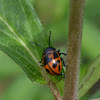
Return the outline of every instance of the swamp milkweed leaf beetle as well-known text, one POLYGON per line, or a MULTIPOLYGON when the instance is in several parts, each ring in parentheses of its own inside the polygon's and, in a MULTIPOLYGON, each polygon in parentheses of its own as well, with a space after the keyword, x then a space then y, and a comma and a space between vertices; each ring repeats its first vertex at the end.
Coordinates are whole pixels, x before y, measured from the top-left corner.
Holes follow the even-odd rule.
POLYGON ((44 52, 43 52, 41 61, 38 62, 43 64, 44 65, 40 65, 45 68, 45 69, 49 74, 57 76, 64 75, 64 73, 61 73, 62 69, 62 62, 65 67, 65 64, 63 58, 59 56, 62 54, 66 56, 66 53, 60 53, 60 50, 56 51, 56 49, 50 46, 50 42, 51 32, 50 30, 49 41, 49 47, 47 48, 45 48, 36 43, 32 42, 33 43, 38 46, 42 48, 43 50, 44 48, 44 52))

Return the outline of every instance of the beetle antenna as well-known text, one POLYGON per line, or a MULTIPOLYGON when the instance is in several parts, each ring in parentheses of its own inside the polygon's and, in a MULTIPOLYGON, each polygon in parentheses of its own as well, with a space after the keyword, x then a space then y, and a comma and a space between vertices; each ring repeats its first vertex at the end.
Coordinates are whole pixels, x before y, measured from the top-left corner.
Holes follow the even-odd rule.
POLYGON ((50 42, 51 32, 50 30, 49 41, 49 48, 50 46, 50 42))
POLYGON ((46 49, 45 48, 34 42, 30 42, 33 43, 38 46, 42 48, 42 49, 46 49))

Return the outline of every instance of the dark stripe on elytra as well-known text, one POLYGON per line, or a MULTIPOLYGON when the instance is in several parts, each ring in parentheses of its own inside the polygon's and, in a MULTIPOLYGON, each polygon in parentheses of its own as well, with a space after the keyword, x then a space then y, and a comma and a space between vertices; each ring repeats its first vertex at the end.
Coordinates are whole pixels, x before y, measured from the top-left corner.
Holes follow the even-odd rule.
POLYGON ((60 60, 57 60, 57 64, 58 62, 59 64, 58 70, 60 71, 61 70, 60 67, 60 60))
POLYGON ((59 64, 58 70, 60 71, 60 66, 59 64))
POLYGON ((51 72, 47 69, 44 69, 49 73, 51 72))
POLYGON ((57 75, 60 75, 58 74, 51 69, 48 63, 48 66, 53 73, 57 75))
POLYGON ((60 60, 57 60, 57 63, 60 63, 60 60))
POLYGON ((46 64, 46 59, 44 57, 44 67, 46 64))
POLYGON ((54 51, 53 53, 54 57, 55 58, 53 59, 58 58, 58 54, 54 51))

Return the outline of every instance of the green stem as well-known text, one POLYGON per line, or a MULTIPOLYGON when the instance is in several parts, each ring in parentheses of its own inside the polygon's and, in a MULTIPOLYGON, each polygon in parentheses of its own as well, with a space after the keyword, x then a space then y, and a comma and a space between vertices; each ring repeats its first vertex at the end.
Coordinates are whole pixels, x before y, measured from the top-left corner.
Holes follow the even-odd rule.
POLYGON ((67 60, 67 66, 65 78, 64 93, 63 100, 77 100, 78 98, 78 86, 79 72, 80 60, 81 48, 82 32, 83 22, 83 18, 84 8, 85 0, 70 0, 70 9, 69 24, 68 40, 67 60))

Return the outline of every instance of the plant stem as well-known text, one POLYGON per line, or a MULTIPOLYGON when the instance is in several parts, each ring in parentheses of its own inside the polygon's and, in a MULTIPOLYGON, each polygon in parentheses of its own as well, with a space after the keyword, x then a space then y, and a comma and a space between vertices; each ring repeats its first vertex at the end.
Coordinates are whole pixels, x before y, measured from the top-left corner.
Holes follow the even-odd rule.
POLYGON ((43 77, 46 79, 47 83, 47 84, 55 98, 55 100, 62 100, 62 98, 58 89, 56 85, 56 83, 53 83, 49 76, 47 74, 44 68, 43 67, 41 74, 42 74, 42 78, 43 77))
POLYGON ((62 98, 58 89, 56 86, 57 85, 51 82, 53 81, 50 81, 48 85, 49 86, 51 90, 53 95, 54 95, 55 99, 56 100, 62 100, 62 98))
POLYGON ((93 100, 100 100, 100 98, 96 98, 98 99, 90 99, 93 100))
POLYGON ((67 55, 68 53, 67 58, 67 66, 65 78, 64 93, 63 100, 77 100, 78 98, 77 93, 78 95, 78 85, 79 73, 80 59, 81 45, 82 35, 83 19, 84 8, 85 0, 70 0, 70 9, 69 24, 68 39, 68 46, 67 55))

